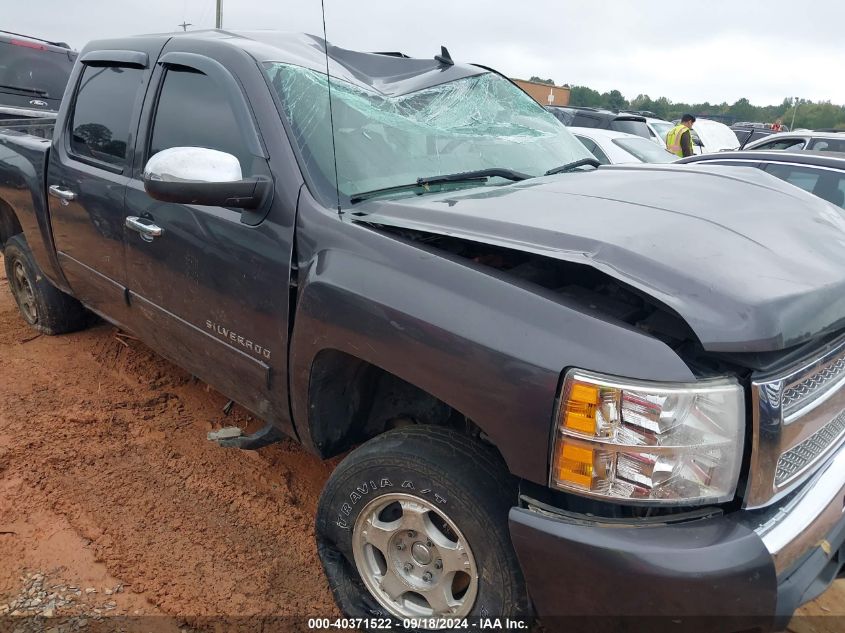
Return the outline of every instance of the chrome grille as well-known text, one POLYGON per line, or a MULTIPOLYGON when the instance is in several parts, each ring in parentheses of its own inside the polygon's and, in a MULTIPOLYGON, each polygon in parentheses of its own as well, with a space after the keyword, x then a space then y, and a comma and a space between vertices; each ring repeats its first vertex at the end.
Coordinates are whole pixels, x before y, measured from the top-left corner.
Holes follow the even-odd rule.
POLYGON ((785 485, 794 477, 802 472, 829 449, 833 448, 845 435, 845 410, 830 422, 797 445, 783 453, 778 460, 775 479, 775 485, 779 487, 785 485))
POLYGON ((842 354, 828 364, 801 380, 788 386, 782 394, 782 401, 785 414, 797 409, 804 404, 809 402, 829 384, 845 376, 845 354, 842 354))
POLYGON ((797 488, 845 442, 845 335, 819 352, 817 357, 796 364, 786 371, 753 379, 751 387, 753 404, 753 429, 751 467, 749 474, 749 487, 745 495, 745 507, 759 508, 776 501, 797 488))

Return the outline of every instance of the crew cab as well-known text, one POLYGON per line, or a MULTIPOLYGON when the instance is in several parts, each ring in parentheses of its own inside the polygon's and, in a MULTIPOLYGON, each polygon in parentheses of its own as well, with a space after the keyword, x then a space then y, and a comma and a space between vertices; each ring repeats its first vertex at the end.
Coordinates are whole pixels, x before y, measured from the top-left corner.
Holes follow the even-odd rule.
POLYGON ((464 626, 473 618, 541 618, 552 626, 557 615, 631 618, 629 628, 718 631, 775 629, 837 577, 843 562, 845 480, 845 222, 834 207, 760 171, 685 165, 603 166, 548 112, 503 76, 481 66, 456 63, 445 49, 431 60, 344 50, 311 36, 211 31, 95 41, 84 48, 74 68, 50 141, 16 131, 0 134, 0 234, 9 284, 25 320, 48 335, 86 327, 94 313, 128 331, 267 422, 253 435, 229 428, 210 437, 225 448, 256 449, 287 435, 324 459, 345 454, 321 493, 315 528, 318 554, 339 608, 364 628, 464 626))

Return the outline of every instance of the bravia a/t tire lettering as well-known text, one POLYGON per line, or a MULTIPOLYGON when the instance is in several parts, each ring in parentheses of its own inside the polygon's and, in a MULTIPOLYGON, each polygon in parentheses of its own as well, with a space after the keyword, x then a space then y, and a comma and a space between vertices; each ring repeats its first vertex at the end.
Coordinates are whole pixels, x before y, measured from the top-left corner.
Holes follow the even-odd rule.
MULTIPOLYGON (((357 543, 359 561, 362 555, 356 529, 369 524, 370 508, 388 512, 392 502, 409 504, 427 512, 423 516, 451 521, 467 544, 466 565, 478 570, 474 600, 465 615, 469 617, 488 616, 526 618, 530 612, 523 578, 509 539, 507 512, 517 499, 516 486, 497 453, 488 446, 452 430, 437 427, 415 426, 390 431, 366 443, 348 455, 331 476, 321 496, 318 510, 316 532, 319 555, 337 603, 346 616, 354 618, 391 617, 401 626, 401 608, 383 595, 376 597, 362 576, 370 572, 357 566, 353 543, 357 543)), ((407 543, 397 541, 393 535, 387 558, 378 550, 386 565, 394 565, 393 556, 404 556, 411 562, 430 563, 429 551, 437 553, 437 543, 424 537, 404 539, 407 543), (412 546, 417 559, 408 558, 412 546)), ((399 590, 414 593, 413 585, 399 585, 399 590)), ((369 586, 375 584, 370 576, 369 586)))

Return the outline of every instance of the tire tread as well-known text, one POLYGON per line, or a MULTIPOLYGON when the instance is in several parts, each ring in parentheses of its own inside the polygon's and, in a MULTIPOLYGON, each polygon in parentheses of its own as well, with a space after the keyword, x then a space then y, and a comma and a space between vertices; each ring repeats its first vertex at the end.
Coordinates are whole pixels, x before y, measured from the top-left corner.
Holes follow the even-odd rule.
POLYGON ((48 335, 58 335, 83 329, 92 323, 92 316, 79 301, 55 287, 44 275, 38 266, 24 236, 20 234, 11 237, 4 246, 4 257, 7 277, 11 278, 13 260, 19 258, 29 270, 27 272, 34 291, 38 315, 38 322, 32 326, 37 330, 48 335))
MULTIPOLYGON (((504 558, 504 568, 501 574, 503 595, 508 597, 509 617, 528 617, 530 609, 523 576, 511 544, 507 519, 508 509, 516 503, 518 490, 515 478, 508 473, 505 463, 494 448, 449 428, 419 425, 391 430, 363 444, 349 454, 337 468, 327 484, 320 498, 317 525, 318 546, 323 559, 326 555, 343 555, 338 552, 328 553, 326 535, 332 531, 332 504, 337 494, 356 473, 389 467, 406 468, 422 462, 430 472, 441 473, 441 477, 449 481, 460 480, 463 498, 469 496, 480 513, 494 518, 485 525, 491 541, 504 558)), ((331 565, 324 564, 335 599, 343 611, 350 614, 356 601, 352 596, 363 588, 359 579, 333 577, 331 565)))

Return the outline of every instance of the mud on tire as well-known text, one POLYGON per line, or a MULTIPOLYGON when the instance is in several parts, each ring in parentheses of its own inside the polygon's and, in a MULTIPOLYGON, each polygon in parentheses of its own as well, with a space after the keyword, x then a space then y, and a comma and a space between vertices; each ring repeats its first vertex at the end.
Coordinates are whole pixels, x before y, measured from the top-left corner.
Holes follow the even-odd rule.
POLYGON ((319 501, 316 529, 318 552, 336 602, 346 616, 355 618, 454 617, 530 617, 530 608, 522 573, 511 545, 508 528, 508 511, 517 499, 517 488, 496 451, 457 432, 437 427, 418 426, 392 430, 364 444, 346 457, 329 479, 319 501), (431 604, 443 604, 433 587, 447 591, 449 610, 435 610, 431 604), (456 560, 454 553, 465 542, 468 552, 456 560))
POLYGON ((85 328, 92 322, 92 316, 77 300, 56 288, 43 274, 35 261, 24 237, 20 234, 11 237, 6 243, 3 252, 8 283, 23 318, 36 329, 48 335, 57 335, 85 328))

